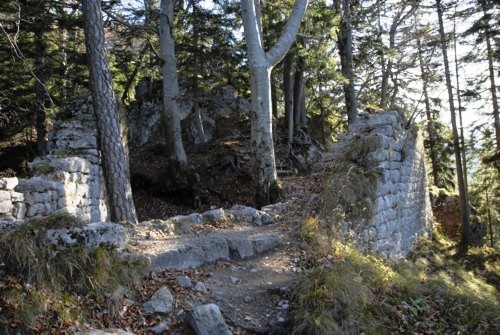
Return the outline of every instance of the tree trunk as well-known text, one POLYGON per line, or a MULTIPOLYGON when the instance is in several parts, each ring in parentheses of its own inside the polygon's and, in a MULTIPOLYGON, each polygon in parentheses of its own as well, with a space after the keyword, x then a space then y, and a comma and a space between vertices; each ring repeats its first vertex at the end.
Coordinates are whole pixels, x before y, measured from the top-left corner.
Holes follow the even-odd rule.
POLYGON ((470 215, 470 211, 468 203, 468 197, 463 173, 461 155, 456 120, 451 78, 447 53, 447 46, 443 20, 443 11, 441 3, 441 0, 436 0, 436 5, 438 14, 439 28, 445 73, 446 84, 448 93, 451 117, 452 128, 454 149, 457 173, 457 178, 459 189, 461 219, 462 223, 461 228, 461 238, 460 247, 462 251, 466 251, 470 243, 471 236, 470 215))
POLYGON ((283 62, 283 80, 284 100, 285 122, 287 126, 288 134, 288 142, 289 148, 293 143, 294 124, 293 109, 293 103, 294 99, 293 90, 293 80, 292 71, 293 57, 289 53, 285 58, 283 62))
POLYGON ((356 121, 357 117, 357 101, 354 83, 353 58, 352 39, 351 8, 351 0, 342 0, 342 10, 340 10, 340 1, 335 2, 338 13, 342 13, 342 22, 338 36, 338 46, 341 62, 342 73, 346 81, 343 85, 348 123, 350 124, 356 121))
POLYGON ((303 57, 299 56, 298 55, 296 68, 294 77, 293 102, 293 107, 294 123, 297 128, 301 128, 303 126, 302 121, 302 115, 304 111, 302 109, 302 101, 304 94, 304 78, 305 62, 303 57))
MULTIPOLYGON (((497 87, 495 81, 495 76, 494 53, 491 43, 491 38, 490 25, 488 21, 485 21, 485 37, 487 49, 487 54, 489 71, 490 85, 490 89, 492 97, 493 112, 494 118, 494 125, 496 137, 496 150, 500 152, 500 114, 498 101, 497 96, 497 87)), ((487 1, 483 0, 480 2, 483 10, 483 13, 487 20, 487 13, 486 2, 487 1)))
POLYGON ((279 118, 278 99, 278 95, 276 81, 274 78, 275 77, 271 77, 271 99, 272 105, 271 103, 272 109, 272 113, 274 118, 277 119, 279 118))
MULTIPOLYGON (((163 84, 163 108, 162 119, 164 126, 169 164, 169 170, 171 174, 178 174, 182 175, 182 171, 187 171, 188 165, 187 157, 182 143, 180 118, 178 110, 177 100, 179 97, 179 93, 176 64, 175 47, 173 31, 174 27, 174 10, 175 0, 161 0, 160 11, 160 56, 163 62, 162 66, 163 84)), ((176 180, 175 176, 172 175, 168 177, 176 180)))
MULTIPOLYGON (((460 80, 458 60, 457 51, 457 45, 456 24, 456 16, 454 19, 453 31, 454 45, 454 61, 455 65, 456 85, 456 90, 458 107, 459 125, 460 149, 461 147, 462 160, 464 179, 466 193, 468 194, 468 173, 466 155, 466 151, 464 130, 462 114, 463 109, 462 106, 462 100, 460 88, 460 80)), ((456 6, 455 8, 455 14, 456 12, 456 6)))
MULTIPOLYGON (((199 136, 202 144, 205 144, 207 141, 203 125, 203 120, 199 106, 199 58, 197 52, 193 53, 194 61, 194 67, 192 84, 193 110, 195 120, 199 136)), ((195 1, 191 0, 191 5, 193 9, 194 20, 192 30, 193 28, 193 50, 198 50, 198 42, 199 36, 197 20, 198 20, 197 6, 195 1)))
POLYGON ((45 62, 46 52, 43 29, 40 29, 35 32, 35 39, 36 52, 38 56, 36 60, 35 86, 36 98, 36 109, 35 113, 36 143, 37 151, 38 155, 42 156, 47 154, 47 142, 46 135, 47 137, 46 117, 46 108, 51 105, 51 99, 45 83, 45 62))
POLYGON ((284 31, 274 46, 266 53, 263 47, 263 35, 261 21, 260 0, 241 0, 242 16, 249 63, 251 84, 252 126, 252 143, 254 159, 254 176, 256 184, 255 200, 257 208, 278 200, 280 188, 277 176, 273 144, 271 103, 270 76, 272 69, 286 54, 294 41, 309 0, 296 0, 292 13, 285 26, 284 31))
POLYGON ((436 131, 431 111, 430 101, 428 93, 428 79, 427 72, 425 68, 423 57, 423 52, 420 38, 418 35, 417 40, 417 51, 418 53, 421 77, 423 87, 422 87, 424 99, 425 108, 427 123, 426 121, 429 140, 430 155, 431 163, 433 180, 436 187, 442 187, 442 184, 439 175, 438 159, 436 153, 436 131))
POLYGON ((111 220, 117 222, 126 221, 136 224, 137 220, 135 207, 133 202, 128 161, 122 140, 118 110, 112 83, 112 79, 105 50, 105 36, 102 21, 100 0, 82 0, 83 4, 85 39, 90 71, 90 81, 94 111, 97 121, 97 126, 100 149, 103 157, 103 169, 105 177, 111 212, 111 220))

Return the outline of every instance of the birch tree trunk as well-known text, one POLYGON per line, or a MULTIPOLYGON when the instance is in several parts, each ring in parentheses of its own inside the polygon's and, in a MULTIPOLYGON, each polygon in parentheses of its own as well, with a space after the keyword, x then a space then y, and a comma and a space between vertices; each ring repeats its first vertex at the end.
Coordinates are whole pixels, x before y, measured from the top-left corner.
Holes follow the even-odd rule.
POLYGON ((280 189, 276 169, 272 130, 272 119, 270 74, 274 66, 285 56, 295 39, 303 16, 308 4, 308 0, 296 0, 292 13, 286 24, 282 34, 276 43, 269 51, 265 52, 263 44, 263 36, 261 20, 260 0, 241 0, 241 6, 245 41, 246 39, 250 73, 251 89, 252 123, 252 145, 254 160, 254 177, 256 184, 255 201, 257 208, 273 202, 279 197, 280 189))
POLYGON ((94 111, 97 121, 99 144, 103 159, 103 166, 111 214, 111 220, 117 222, 126 221, 136 224, 137 220, 130 182, 129 166, 125 148, 122 139, 118 108, 112 84, 112 80, 105 49, 105 38, 99 0, 82 0, 83 5, 85 41, 89 64, 90 76, 90 82, 94 111))
POLYGON ((441 4, 441 0, 436 0, 436 4, 439 23, 439 30, 441 42, 441 46, 443 55, 443 61, 445 69, 445 76, 448 93, 451 117, 453 139, 455 158, 457 178, 459 189, 461 219, 462 223, 461 228, 461 241, 460 243, 461 251, 466 251, 470 243, 471 236, 470 215, 470 209, 468 203, 468 197, 463 172, 460 148, 458 132, 457 128, 452 85, 447 52, 447 46, 443 20, 443 9, 441 4))

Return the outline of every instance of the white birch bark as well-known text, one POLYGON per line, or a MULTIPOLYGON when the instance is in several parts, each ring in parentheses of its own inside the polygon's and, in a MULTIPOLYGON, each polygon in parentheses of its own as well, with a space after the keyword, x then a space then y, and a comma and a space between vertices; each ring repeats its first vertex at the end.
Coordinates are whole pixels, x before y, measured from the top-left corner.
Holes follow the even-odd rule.
POLYGON ((295 39, 303 16, 308 4, 308 0, 296 0, 292 13, 286 24, 282 34, 274 46, 266 54, 263 44, 263 36, 261 20, 260 0, 241 0, 241 5, 245 39, 247 43, 247 49, 251 79, 252 133, 252 144, 254 160, 254 176, 257 188, 255 198, 257 206, 261 206, 277 200, 273 190, 277 190, 278 182, 275 160, 272 130, 272 117, 271 94, 270 75, 273 68, 287 53, 295 39))

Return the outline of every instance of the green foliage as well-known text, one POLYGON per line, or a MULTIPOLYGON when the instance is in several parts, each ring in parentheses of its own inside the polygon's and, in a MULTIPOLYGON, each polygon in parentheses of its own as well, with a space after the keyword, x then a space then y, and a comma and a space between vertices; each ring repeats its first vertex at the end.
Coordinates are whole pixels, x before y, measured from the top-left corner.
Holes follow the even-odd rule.
POLYGON ((442 334, 446 333, 497 334, 500 330, 500 320, 498 314, 499 302, 499 293, 495 287, 486 282, 486 278, 468 271, 464 265, 474 256, 479 263, 485 265, 492 273, 490 278, 499 278, 498 264, 495 269, 492 264, 498 263, 498 253, 492 260, 491 249, 472 248, 465 259, 457 259, 452 255, 449 247, 451 243, 437 234, 439 240, 422 242, 409 260, 391 261, 361 254, 354 246, 337 242, 316 268, 312 269, 302 280, 296 295, 296 308, 293 314, 293 334, 380 334, 401 333, 418 334, 427 333, 442 334))
POLYGON ((124 261, 116 250, 105 248, 98 248, 94 250, 88 250, 82 245, 60 250, 46 243, 45 236, 47 229, 83 226, 82 222, 70 215, 59 214, 42 219, 32 220, 16 230, 10 231, 0 237, 0 261, 6 265, 8 278, 18 278, 15 285, 9 285, 0 299, 7 308, 3 315, 14 316, 26 327, 43 327, 45 322, 50 322, 50 316, 54 313, 55 317, 65 323, 82 322, 92 311, 92 306, 83 305, 82 296, 109 307, 112 312, 117 301, 109 298, 118 290, 130 290, 140 277, 144 264, 138 261, 124 261))

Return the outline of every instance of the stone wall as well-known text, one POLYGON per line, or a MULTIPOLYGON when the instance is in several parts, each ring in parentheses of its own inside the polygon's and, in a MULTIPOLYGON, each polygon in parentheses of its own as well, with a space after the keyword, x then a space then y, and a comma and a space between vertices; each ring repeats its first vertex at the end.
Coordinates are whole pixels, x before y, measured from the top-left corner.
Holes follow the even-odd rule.
POLYGON ((4 224, 19 220, 47 216, 55 212, 66 212, 74 215, 87 222, 97 222, 106 221, 108 214, 105 186, 97 146, 97 129, 90 98, 70 100, 65 106, 60 118, 54 121, 53 128, 48 137, 49 141, 48 145, 49 155, 36 158, 30 165, 34 177, 25 180, 15 181, 6 182, 7 186, 0 193, 0 207, 0 219, 4 224))
POLYGON ((360 113, 358 121, 349 126, 348 133, 340 137, 339 142, 334 145, 330 154, 330 160, 348 160, 363 167, 366 172, 377 176, 368 218, 354 222, 342 222, 337 229, 344 235, 349 234, 363 251, 376 253, 386 257, 400 258, 405 256, 414 247, 416 240, 420 237, 429 237, 432 231, 432 213, 427 185, 427 180, 425 167, 423 142, 415 125, 407 126, 399 112, 374 113, 360 113))
POLYGON ((13 190, 18 184, 18 178, 14 177, 11 178, 0 178, 0 222, 3 221, 7 224, 15 222, 17 220, 24 218, 26 211, 26 206, 24 202, 24 194, 13 190))

